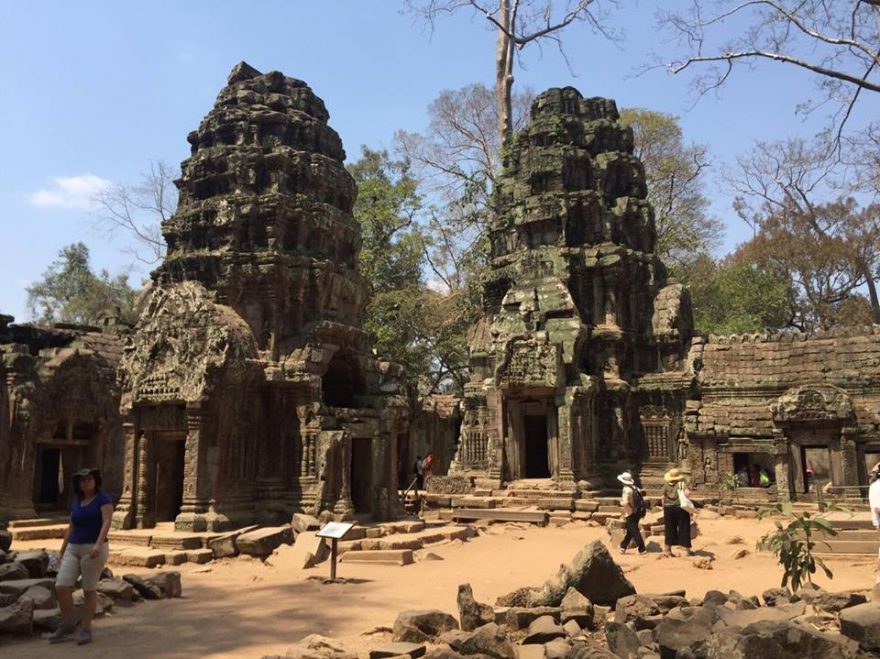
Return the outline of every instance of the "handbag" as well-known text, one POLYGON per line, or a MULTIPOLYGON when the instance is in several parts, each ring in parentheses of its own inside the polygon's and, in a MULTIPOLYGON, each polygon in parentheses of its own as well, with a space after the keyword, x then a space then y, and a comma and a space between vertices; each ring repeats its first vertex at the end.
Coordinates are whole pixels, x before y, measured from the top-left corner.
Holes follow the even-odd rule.
POLYGON ((683 483, 679 483, 679 502, 680 508, 688 513, 688 514, 693 515, 696 509, 694 503, 689 499, 685 493, 683 483))

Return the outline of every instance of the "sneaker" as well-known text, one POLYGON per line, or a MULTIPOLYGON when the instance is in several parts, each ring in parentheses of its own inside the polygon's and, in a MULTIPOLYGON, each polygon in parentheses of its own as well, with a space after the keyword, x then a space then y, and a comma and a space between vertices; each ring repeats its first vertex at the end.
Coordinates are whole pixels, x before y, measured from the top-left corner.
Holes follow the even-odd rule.
POLYGON ((648 551, 646 548, 638 551, 639 556, 640 555, 643 555, 648 553, 648 551))
POLYGON ((626 549, 624 547, 618 546, 618 550, 620 554, 624 554, 626 553, 626 549))
POLYGON ((48 637, 48 641, 53 644, 61 642, 68 639, 73 633, 76 627, 75 625, 66 625, 62 624, 48 637))
POLYGON ((92 640, 92 635, 90 629, 81 629, 79 633, 76 641, 78 645, 82 645, 90 643, 92 640))

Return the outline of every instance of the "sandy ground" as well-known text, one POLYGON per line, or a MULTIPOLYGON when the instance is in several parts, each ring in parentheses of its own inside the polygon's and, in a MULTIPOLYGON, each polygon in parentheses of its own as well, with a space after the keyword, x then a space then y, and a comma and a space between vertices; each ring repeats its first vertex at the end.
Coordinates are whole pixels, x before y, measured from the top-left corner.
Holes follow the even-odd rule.
MULTIPOLYGON (((456 598, 458 584, 470 581, 478 601, 494 603, 495 598, 518 587, 540 585, 587 543, 597 538, 609 543, 605 529, 588 527, 542 528, 496 525, 481 530, 479 536, 469 541, 435 545, 418 553, 432 552, 444 560, 421 560, 411 566, 395 567, 340 563, 338 576, 347 578, 347 584, 322 584, 315 578, 329 574, 329 563, 298 573, 239 558, 202 565, 185 564, 174 569, 181 571, 185 598, 141 603, 129 608, 118 608, 94 624, 95 643, 80 648, 71 642, 53 646, 38 638, 1 642, 0 655, 5 659, 56 657, 230 657, 245 658, 284 653, 286 648, 311 632, 336 637, 365 652, 389 636, 363 634, 379 626, 391 626, 399 610, 435 607, 457 615, 456 598)), ((689 596, 702 596, 707 589, 736 590, 748 596, 779 585, 781 572, 772 555, 754 552, 755 541, 771 524, 767 520, 701 520, 701 534, 693 543, 698 555, 715 556, 714 570, 696 569, 686 557, 663 559, 655 550, 645 556, 613 554, 639 592, 662 592, 685 588, 689 596), (728 558, 736 547, 724 543, 732 535, 741 536, 752 553, 739 561, 728 558)), ((821 577, 817 582, 830 590, 869 589, 874 583, 874 560, 830 559, 829 564, 834 573, 833 582, 821 577)), ((18 543, 17 548, 44 546, 46 542, 18 543)))

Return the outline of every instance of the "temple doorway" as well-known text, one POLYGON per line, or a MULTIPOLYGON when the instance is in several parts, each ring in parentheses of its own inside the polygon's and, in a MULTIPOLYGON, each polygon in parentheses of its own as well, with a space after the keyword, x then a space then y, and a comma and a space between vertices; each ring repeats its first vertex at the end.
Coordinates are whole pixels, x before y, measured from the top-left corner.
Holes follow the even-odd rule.
POLYGON ((173 521, 180 513, 183 495, 184 466, 185 462, 185 433, 169 433, 157 436, 155 442, 154 474, 152 499, 155 507, 155 518, 157 522, 173 521))
POLYGON ((370 513, 372 509, 372 474, 373 470, 372 439, 366 438, 352 438, 350 485, 351 483, 351 498, 356 514, 370 513))
POLYGON ((62 459, 62 453, 60 448, 45 447, 40 449, 37 464, 37 494, 35 504, 35 508, 39 511, 55 510, 63 505, 61 498, 63 488, 61 471, 62 459))
POLYGON ((551 475, 549 461, 548 432, 547 414, 525 414, 523 420, 525 438, 525 465, 524 474, 525 478, 549 478, 551 475))
POLYGON ((833 480, 831 457, 831 452, 828 446, 801 446, 801 462, 803 466, 803 473, 804 493, 813 491, 817 485, 820 487, 833 480))

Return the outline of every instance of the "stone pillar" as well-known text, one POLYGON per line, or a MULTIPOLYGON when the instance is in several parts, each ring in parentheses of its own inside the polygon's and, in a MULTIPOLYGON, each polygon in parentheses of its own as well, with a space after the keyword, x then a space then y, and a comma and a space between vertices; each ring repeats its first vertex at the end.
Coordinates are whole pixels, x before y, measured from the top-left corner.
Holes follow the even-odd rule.
POLYGON ((858 431, 856 427, 845 427, 841 429, 839 445, 839 451, 841 458, 841 482, 834 484, 836 485, 859 486, 859 463, 855 438, 858 431))
POLYGON ((111 525, 113 529, 131 529, 134 524, 134 515, 137 504, 136 492, 138 485, 138 458, 139 444, 134 423, 129 420, 123 422, 123 439, 125 443, 123 481, 123 489, 121 497, 114 511, 111 525))
POLYGON ((573 460, 571 407, 565 401, 565 395, 556 397, 557 405, 551 405, 548 411, 548 417, 551 427, 555 426, 558 450, 558 470, 555 475, 558 482, 574 482, 573 460))
POLYGON ((487 393, 486 398, 487 420, 486 432, 487 442, 487 459, 489 478, 495 481, 500 485, 502 478, 504 449, 503 445, 504 427, 504 415, 501 391, 494 390, 487 393))
POLYGON ((175 529, 179 531, 202 532, 210 530, 220 530, 215 528, 209 529, 206 515, 209 510, 210 487, 207 476, 207 441, 204 435, 206 430, 208 415, 201 405, 192 403, 187 405, 186 413, 187 431, 184 464, 183 499, 180 513, 175 520, 175 529))
POLYGON ((150 509, 154 506, 151 499, 149 485, 150 467, 149 463, 152 457, 152 446, 153 440, 141 431, 137 435, 136 450, 136 470, 137 474, 134 494, 135 500, 134 513, 134 527, 139 528, 150 528, 156 525, 150 509))
POLYGON ((350 484, 351 470, 352 450, 351 445, 352 439, 348 432, 345 432, 340 442, 338 471, 336 475, 340 480, 340 489, 338 499, 333 507, 333 511, 339 519, 349 519, 353 518, 354 510, 353 502, 351 498, 351 482, 350 484))
POLYGON ((789 467, 789 457, 784 447, 780 447, 780 449, 774 456, 774 472, 776 484, 778 500, 781 502, 790 502, 792 485, 789 467))

